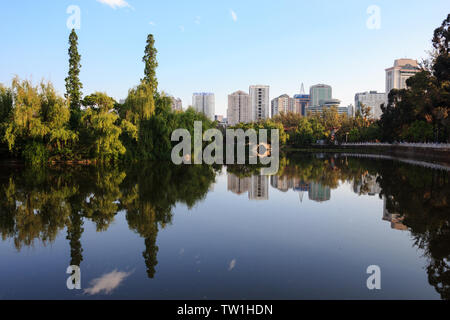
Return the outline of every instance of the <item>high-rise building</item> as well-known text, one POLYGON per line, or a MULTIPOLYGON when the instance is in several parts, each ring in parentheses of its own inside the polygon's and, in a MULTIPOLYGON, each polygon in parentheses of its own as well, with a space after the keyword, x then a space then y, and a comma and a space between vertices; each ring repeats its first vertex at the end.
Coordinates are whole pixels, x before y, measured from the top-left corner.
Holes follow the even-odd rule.
POLYGON ((193 96, 192 107, 198 112, 205 114, 210 120, 214 121, 215 111, 215 97, 213 93, 194 93, 193 96))
POLYGON ((273 117, 282 113, 286 114, 290 112, 293 112, 294 106, 294 100, 286 94, 284 94, 276 98, 271 101, 271 116, 273 117))
POLYGON ((386 95, 385 93, 379 93, 376 91, 369 91, 371 92, 357 93, 355 96, 355 112, 361 112, 361 104, 371 108, 371 114, 374 119, 380 119, 382 114, 381 105, 385 103, 386 95))
POLYGON ((182 108, 182 100, 179 98, 171 97, 172 105, 172 110, 175 111, 180 111, 184 110, 182 108))
POLYGON ((311 97, 309 94, 305 94, 304 86, 302 82, 300 93, 293 96, 294 103, 293 112, 297 114, 299 114, 303 116, 307 116, 307 109, 310 105, 311 101, 311 97))
POLYGON ((320 106, 320 102, 323 101, 332 99, 332 87, 328 85, 322 84, 317 84, 319 85, 315 85, 310 88, 310 95, 311 101, 310 105, 313 107, 317 107, 320 106))
POLYGON ((257 121, 264 120, 269 118, 270 109, 269 86, 265 85, 254 85, 249 87, 249 91, 251 100, 252 112, 252 121, 257 121))
POLYGON ((406 80, 409 78, 419 72, 419 67, 417 61, 412 59, 398 59, 394 61, 394 66, 385 70, 386 72, 386 95, 388 95, 392 89, 407 89, 406 80))
POLYGON ((294 105, 293 112, 297 114, 301 114, 302 116, 306 116, 307 114, 307 109, 310 105, 310 100, 311 102, 310 95, 304 94, 296 94, 298 95, 294 95, 294 105))
POLYGON ((239 123, 247 123, 252 122, 252 115, 251 102, 250 95, 242 91, 238 91, 228 96, 228 104, 227 117, 229 125, 233 126, 239 123))

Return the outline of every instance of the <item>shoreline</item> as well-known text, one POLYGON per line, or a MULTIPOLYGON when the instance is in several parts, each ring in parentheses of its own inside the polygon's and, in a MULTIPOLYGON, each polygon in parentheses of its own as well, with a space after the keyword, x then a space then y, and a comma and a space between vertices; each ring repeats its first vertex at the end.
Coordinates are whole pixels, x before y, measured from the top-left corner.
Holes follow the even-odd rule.
POLYGON ((428 162, 434 164, 438 164, 445 167, 450 167, 450 150, 443 148, 436 148, 430 147, 428 148, 422 147, 395 145, 363 145, 359 146, 353 145, 337 145, 335 146, 313 146, 305 148, 287 147, 283 148, 283 151, 290 153, 302 152, 317 153, 335 153, 350 154, 369 155, 390 157, 390 159, 409 160, 424 162, 428 162))

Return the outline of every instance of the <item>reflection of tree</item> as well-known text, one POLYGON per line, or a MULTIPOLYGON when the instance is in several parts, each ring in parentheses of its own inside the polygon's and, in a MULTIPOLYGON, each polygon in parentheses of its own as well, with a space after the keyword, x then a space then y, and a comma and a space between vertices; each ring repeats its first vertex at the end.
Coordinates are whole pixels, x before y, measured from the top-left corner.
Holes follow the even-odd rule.
MULTIPOLYGON (((129 227, 144 239, 145 247, 143 255, 149 277, 154 278, 158 252, 157 239, 158 231, 171 224, 174 207, 180 202, 190 208, 204 198, 215 178, 214 168, 207 166, 174 166, 167 164, 132 165, 128 168, 70 167, 48 169, 26 168, 0 170, 0 232, 2 239, 13 239, 18 251, 24 246, 32 246, 35 241, 41 241, 44 245, 54 241, 59 232, 66 228, 70 246, 71 265, 79 265, 83 259, 81 241, 85 219, 95 223, 98 231, 106 231, 118 212, 124 210, 129 227)), ((449 176, 448 172, 432 170, 392 161, 373 160, 341 157, 305 155, 280 159, 280 169, 278 176, 284 180, 295 179, 301 187, 314 183, 333 189, 344 181, 360 186, 360 194, 368 193, 375 181, 366 177, 375 177, 380 194, 386 201, 386 210, 400 215, 403 223, 410 231, 417 247, 422 249, 429 261, 427 270, 430 284, 434 286, 443 299, 450 299, 450 212, 449 207, 450 197, 449 176)), ((245 176, 258 172, 257 168, 229 166, 227 170, 245 176)))
POLYGON ((421 168, 395 163, 380 168, 380 175, 379 182, 384 194, 389 196, 387 206, 390 211, 400 213, 404 218, 403 223, 410 229, 416 246, 424 251, 429 260, 429 265, 427 269, 429 282, 440 294, 442 299, 450 299, 450 212, 449 207, 450 195, 449 176, 448 172, 421 168))
MULTIPOLYGON (((273 177, 273 186, 284 190, 290 187, 310 185, 315 183, 332 189, 337 187, 341 181, 345 181, 353 184, 354 189, 359 194, 373 194, 377 193, 386 200, 386 211, 394 213, 400 217, 402 222, 412 234, 416 246, 423 250, 429 261, 427 269, 429 283, 434 286, 443 299, 450 299, 450 198, 449 172, 444 171, 432 170, 399 162, 382 160, 350 158, 326 154, 319 157, 309 154, 280 158, 280 169, 277 177, 273 177)), ((240 172, 252 172, 251 168, 241 168, 240 172)))
POLYGON ((149 278, 154 278, 158 248, 156 242, 159 228, 163 228, 172 221, 172 211, 177 203, 185 203, 190 209, 197 202, 204 198, 215 177, 215 171, 210 166, 185 166, 153 165, 138 165, 124 169, 113 167, 69 167, 48 169, 34 168, 25 168, 21 170, 2 170, 0 174, 0 233, 3 239, 12 238, 18 251, 24 246, 31 246, 37 239, 44 244, 53 242, 60 231, 66 227, 67 231, 66 239, 69 240, 71 258, 70 265, 80 265, 83 260, 83 250, 81 242, 84 220, 88 219, 95 223, 98 231, 106 231, 118 212, 125 209, 128 226, 145 239, 145 250, 143 254, 149 278))
POLYGON ((204 198, 212 182, 214 182, 215 174, 211 167, 205 166, 191 166, 179 167, 160 164, 142 168, 134 168, 129 171, 121 189, 123 196, 121 202, 123 207, 127 212, 126 216, 130 229, 134 230, 145 239, 145 249, 143 255, 147 269, 148 278, 153 278, 155 274, 155 268, 157 264, 157 255, 158 249, 156 242, 159 227, 163 228, 172 221, 172 211, 175 205, 179 202, 186 204, 190 208, 197 202, 204 198))

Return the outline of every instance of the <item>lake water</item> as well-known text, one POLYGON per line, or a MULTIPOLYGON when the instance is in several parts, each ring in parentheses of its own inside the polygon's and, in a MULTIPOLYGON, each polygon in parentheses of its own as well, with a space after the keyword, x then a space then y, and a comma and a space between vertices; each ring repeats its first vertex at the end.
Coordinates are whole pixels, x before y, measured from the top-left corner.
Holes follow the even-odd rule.
POLYGON ((177 167, 161 164, 134 165, 113 167, 67 167, 40 169, 14 165, 0 165, 0 299, 450 299, 450 197, 449 172, 390 160, 369 159, 335 154, 310 155, 282 157, 278 176, 261 176, 255 167, 236 166, 222 167, 194 166, 177 167), (81 290, 68 290, 66 269, 71 265, 81 266, 81 290), (379 266, 381 290, 368 290, 368 266, 379 266))

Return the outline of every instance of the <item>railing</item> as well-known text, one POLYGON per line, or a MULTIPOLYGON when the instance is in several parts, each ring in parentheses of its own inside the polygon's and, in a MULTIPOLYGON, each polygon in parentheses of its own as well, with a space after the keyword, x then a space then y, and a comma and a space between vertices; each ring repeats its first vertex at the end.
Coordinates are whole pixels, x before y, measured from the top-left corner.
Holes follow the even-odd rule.
POLYGON ((362 143, 343 143, 340 145, 345 146, 366 147, 389 147, 398 146, 403 147, 424 148, 435 149, 446 150, 450 150, 450 144, 446 143, 408 143, 404 142, 396 143, 375 143, 366 142, 362 143))

